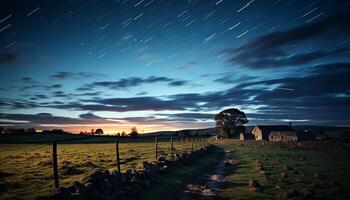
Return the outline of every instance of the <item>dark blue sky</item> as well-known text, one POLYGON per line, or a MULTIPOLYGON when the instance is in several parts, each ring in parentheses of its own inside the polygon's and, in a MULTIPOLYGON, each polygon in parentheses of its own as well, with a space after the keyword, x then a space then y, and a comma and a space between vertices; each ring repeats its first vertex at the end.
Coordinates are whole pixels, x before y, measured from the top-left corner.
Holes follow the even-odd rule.
POLYGON ((291 120, 297 124, 350 125, 350 66, 349 61, 350 27, 350 1, 323 1, 249 0, 235 1, 223 0, 209 1, 189 0, 185 1, 155 0, 71 1, 0 1, 0 123, 4 126, 35 127, 39 129, 63 128, 74 132, 100 127, 109 132, 128 130, 134 125, 146 132, 157 130, 209 127, 214 126, 214 114, 225 108, 236 107, 245 112, 251 124, 284 124, 291 120))

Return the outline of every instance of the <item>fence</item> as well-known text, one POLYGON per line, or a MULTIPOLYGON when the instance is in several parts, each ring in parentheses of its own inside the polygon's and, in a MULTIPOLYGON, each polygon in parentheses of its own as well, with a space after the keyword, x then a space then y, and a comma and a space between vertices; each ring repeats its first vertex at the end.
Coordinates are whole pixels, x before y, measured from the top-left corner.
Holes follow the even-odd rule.
MULTIPOLYGON (((175 138, 171 137, 169 141, 169 137, 168 139, 169 142, 165 142, 163 137, 163 142, 160 142, 160 138, 155 137, 154 146, 154 157, 156 161, 161 155, 165 155, 169 151, 170 155, 174 155, 174 153, 188 153, 198 149, 202 146, 208 146, 209 142, 208 138, 201 137, 187 138, 175 138)), ((54 185, 57 189, 60 185, 59 169, 58 162, 57 146, 57 141, 52 142, 52 153, 53 167, 54 185)), ((115 167, 118 172, 121 172, 121 159, 123 156, 120 151, 120 146, 121 144, 118 138, 115 141, 115 167)))

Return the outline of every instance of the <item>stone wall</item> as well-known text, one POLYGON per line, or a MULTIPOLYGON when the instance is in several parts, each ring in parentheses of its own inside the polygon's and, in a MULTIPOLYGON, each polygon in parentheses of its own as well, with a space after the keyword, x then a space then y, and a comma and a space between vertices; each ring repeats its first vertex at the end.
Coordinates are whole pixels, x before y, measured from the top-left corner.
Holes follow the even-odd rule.
POLYGON ((205 147, 200 147, 200 149, 189 153, 169 155, 165 157, 159 157, 157 161, 148 162, 146 161, 141 162, 134 170, 127 170, 126 172, 120 173, 116 171, 111 172, 107 170, 103 171, 97 171, 84 178, 82 182, 75 182, 74 184, 67 187, 60 187, 52 196, 46 197, 37 197, 36 200, 47 200, 51 199, 56 200, 101 200, 126 199, 135 199, 140 189, 150 187, 159 180, 160 176, 168 172, 171 168, 176 166, 180 167, 189 164, 195 160, 200 158, 201 156, 209 151, 211 151, 216 147, 212 146, 205 147))

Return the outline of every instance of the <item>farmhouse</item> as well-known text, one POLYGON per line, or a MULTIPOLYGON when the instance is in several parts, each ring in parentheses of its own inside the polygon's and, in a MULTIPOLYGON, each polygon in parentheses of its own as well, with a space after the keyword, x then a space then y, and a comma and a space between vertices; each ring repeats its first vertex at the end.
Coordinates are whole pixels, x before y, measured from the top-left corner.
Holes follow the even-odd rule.
POLYGON ((253 129, 252 133, 255 137, 256 140, 260 140, 279 141, 294 141, 298 140, 297 132, 295 131, 291 125, 276 125, 270 126, 258 125, 253 129))

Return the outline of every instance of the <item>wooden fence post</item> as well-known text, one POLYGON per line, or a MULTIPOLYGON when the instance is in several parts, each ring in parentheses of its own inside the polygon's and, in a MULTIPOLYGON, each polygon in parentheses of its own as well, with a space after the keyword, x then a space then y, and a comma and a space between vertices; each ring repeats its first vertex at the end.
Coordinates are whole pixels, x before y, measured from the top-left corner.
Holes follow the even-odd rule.
POLYGON ((157 161, 158 157, 158 137, 156 137, 155 140, 155 158, 157 161))
POLYGON ((194 150, 198 149, 197 148, 197 138, 196 137, 192 138, 194 139, 194 150))
POLYGON ((186 147, 186 153, 187 153, 189 146, 189 138, 187 138, 186 147))
POLYGON ((184 138, 181 138, 181 146, 182 144, 181 148, 183 154, 185 147, 184 142, 184 138))
POLYGON ((171 156, 173 156, 173 138, 171 138, 171 156))
POLYGON ((116 150, 116 161, 118 172, 121 173, 120 167, 120 163, 119 150, 119 140, 117 139, 115 140, 116 150))
POLYGON ((59 188, 59 183, 58 170, 57 155, 57 143, 55 140, 53 143, 53 165, 54 181, 55 187, 56 189, 59 188))
POLYGON ((193 151, 194 143, 193 145, 194 139, 193 137, 191 140, 191 151, 193 151))

